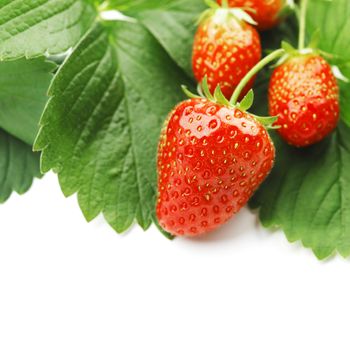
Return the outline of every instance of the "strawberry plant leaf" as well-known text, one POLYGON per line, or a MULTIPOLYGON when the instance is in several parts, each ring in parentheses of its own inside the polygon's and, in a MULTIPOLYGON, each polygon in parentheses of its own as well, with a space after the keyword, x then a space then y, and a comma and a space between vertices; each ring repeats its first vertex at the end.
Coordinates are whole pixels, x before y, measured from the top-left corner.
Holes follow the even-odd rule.
POLYGON ((323 259, 329 256, 336 251, 345 257, 350 256, 350 135, 350 130, 341 123, 335 133, 321 144, 305 149, 297 149, 287 145, 277 137, 273 139, 278 150, 276 165, 270 176, 253 198, 251 202, 252 208, 260 208, 260 219, 265 227, 282 227, 289 241, 301 240, 304 246, 312 249, 318 258, 323 259))
POLYGON ((193 77, 191 60, 193 39, 196 29, 196 24, 201 12, 205 10, 206 6, 202 0, 176 0, 168 3, 164 4, 159 8, 151 10, 139 11, 135 15, 155 37, 179 66, 184 69, 190 77, 193 77))
POLYGON ((63 192, 68 196, 77 192, 80 205, 87 220, 91 220, 102 212, 115 231, 124 232, 136 220, 146 230, 151 223, 155 205, 156 177, 156 152, 160 130, 166 116, 176 102, 183 98, 180 87, 181 83, 189 83, 185 75, 148 31, 141 24, 124 22, 114 22, 109 24, 97 23, 81 42, 73 53, 61 68, 53 82, 49 93, 51 98, 42 118, 40 131, 35 146, 35 150, 42 150, 42 170, 45 172, 51 169, 57 172, 63 192))
MULTIPOLYGON (((341 115, 342 119, 346 124, 346 125, 350 127, 350 110, 349 106, 350 96, 350 82, 346 82, 342 81, 338 81, 340 88, 340 99, 341 115)), ((346 77, 350 78, 350 64, 347 64, 342 67, 341 66, 341 71, 346 77)))
POLYGON ((320 39, 318 47, 323 50, 336 56, 341 60, 350 60, 350 48, 349 44, 350 36, 350 2, 347 0, 335 0, 331 1, 319 0, 310 0, 307 18, 307 27, 310 38, 317 31, 319 31, 320 39))
POLYGON ((125 13, 136 18, 147 28, 179 66, 191 77, 193 76, 191 64, 192 45, 195 31, 196 31, 196 23, 202 11, 207 8, 203 0, 146 0, 137 0, 132 2, 123 0, 113 0, 109 2, 109 8, 125 11, 125 13))
POLYGON ((36 134, 38 130, 38 123, 44 107, 47 101, 47 97, 46 93, 52 77, 52 71, 56 66, 53 62, 47 62, 43 57, 29 60, 21 59, 14 61, 0 63, 0 201, 1 203, 8 199, 11 193, 15 191, 21 194, 27 191, 30 187, 34 177, 40 177, 39 155, 32 152, 32 145, 36 134))
POLYGON ((22 59, 0 63, 0 128, 4 129, 10 134, 31 146, 38 131, 38 125, 40 117, 47 101, 46 93, 52 77, 52 72, 56 66, 54 63, 45 61, 44 57, 30 60, 22 59))
POLYGON ((30 57, 42 55, 46 53, 55 54, 63 52, 76 44, 95 19, 97 14, 92 0, 2 0, 0 3, 0 60, 18 58, 23 56, 30 57))
POLYGON ((15 191, 20 194, 25 193, 31 186, 34 177, 41 177, 39 163, 39 154, 34 154, 31 149, 31 147, 0 129, 0 203, 5 202, 10 196, 13 191, 15 191))
MULTIPOLYGON (((332 56, 331 63, 337 64, 341 68, 341 72, 348 78, 350 78, 350 71, 349 67, 350 55, 350 46, 348 45, 350 38, 350 2, 346 0, 327 1, 321 0, 310 0, 308 15, 307 18, 307 27, 310 38, 317 31, 320 38, 318 45, 319 48, 332 56)), ((339 81, 341 92, 341 117, 347 126, 350 126, 350 110, 347 105, 350 97, 350 84, 339 81)))
POLYGON ((114 9, 120 11, 132 13, 130 12, 136 12, 144 10, 156 9, 163 8, 174 2, 178 0, 132 0, 134 1, 126 0, 109 0, 107 4, 107 9, 114 9))

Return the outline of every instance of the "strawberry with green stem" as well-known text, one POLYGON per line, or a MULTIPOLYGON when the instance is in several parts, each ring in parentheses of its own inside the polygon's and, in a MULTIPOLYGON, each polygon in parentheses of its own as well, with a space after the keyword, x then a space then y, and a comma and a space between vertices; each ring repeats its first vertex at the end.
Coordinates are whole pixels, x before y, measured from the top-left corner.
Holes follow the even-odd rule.
POLYGON ((254 95, 251 90, 240 103, 238 99, 248 82, 262 67, 283 54, 285 50, 280 50, 268 56, 250 71, 237 87, 231 99, 227 100, 218 85, 213 95, 209 89, 206 77, 199 89, 199 95, 194 95, 184 88, 185 92, 191 98, 176 106, 168 116, 161 134, 158 153, 158 197, 156 213, 160 226, 166 231, 175 236, 196 236, 206 234, 221 226, 244 206, 272 169, 275 157, 275 148, 265 127, 271 127, 276 118, 255 116, 247 111, 253 103, 254 95))
POLYGON ((300 19, 299 45, 297 50, 285 43, 286 54, 281 60, 272 74, 269 87, 269 114, 279 116, 276 125, 280 127, 278 131, 282 138, 288 143, 297 147, 305 147, 316 143, 322 140, 336 128, 339 118, 339 88, 331 67, 321 55, 319 51, 312 46, 305 48, 305 41, 307 0, 302 0, 301 4, 300 19))
MULTIPOLYGON (((226 6, 221 7, 211 0, 207 1, 211 8, 204 12, 200 20, 200 23, 194 39, 192 61, 193 71, 196 79, 200 84, 205 76, 207 76, 210 93, 214 93, 216 87, 219 85, 225 97, 229 99, 234 90, 245 75, 258 63, 261 58, 261 44, 259 35, 257 31, 253 26, 255 22, 242 9, 231 9, 226 6)), ((242 93, 242 97, 249 91, 255 81, 253 76, 242 93)))

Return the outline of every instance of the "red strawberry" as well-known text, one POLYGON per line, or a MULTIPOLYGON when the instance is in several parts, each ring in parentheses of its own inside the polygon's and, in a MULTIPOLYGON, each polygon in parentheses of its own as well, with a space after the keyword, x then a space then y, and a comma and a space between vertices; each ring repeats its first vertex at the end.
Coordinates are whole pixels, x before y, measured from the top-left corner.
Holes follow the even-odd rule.
MULTIPOLYGON (((242 8, 249 13, 252 17, 258 24, 258 28, 261 30, 265 30, 270 29, 274 27, 279 24, 280 20, 279 15, 285 5, 286 1, 284 0, 228 0, 228 5, 231 7, 237 7, 242 8)), ((216 1, 222 6, 222 0, 216 1)))
POLYGON ((179 104, 170 114, 161 135, 158 157, 158 189, 157 216, 161 227, 173 235, 197 236, 210 232, 223 224, 245 205, 253 193, 264 180, 269 173, 274 163, 275 152, 273 144, 265 128, 252 116, 246 112, 236 107, 225 106, 202 98, 193 98, 179 104))
MULTIPOLYGON (((194 39, 192 64, 195 77, 199 83, 207 76, 209 88, 212 93, 219 84, 224 95, 229 99, 236 87, 249 70, 259 62, 261 57, 261 44, 259 35, 255 28, 251 25, 238 18, 239 12, 235 15, 229 9, 220 9, 216 10, 211 10, 209 14, 200 24, 194 39)), ((254 77, 246 87, 244 94, 251 88, 254 82, 254 77)))
POLYGON ((321 56, 314 54, 308 54, 289 58, 285 63, 277 67, 273 73, 270 83, 269 92, 269 107, 271 115, 280 116, 275 125, 280 126, 279 133, 289 144, 299 147, 307 146, 319 142, 335 129, 339 118, 339 90, 336 79, 333 74, 330 66, 321 56))

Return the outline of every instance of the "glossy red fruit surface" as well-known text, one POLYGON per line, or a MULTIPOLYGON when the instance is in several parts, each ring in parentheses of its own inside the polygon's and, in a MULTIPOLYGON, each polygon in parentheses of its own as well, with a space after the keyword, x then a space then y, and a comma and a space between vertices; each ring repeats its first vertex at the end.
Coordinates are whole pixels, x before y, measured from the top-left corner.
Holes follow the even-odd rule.
POLYGON ((278 133, 290 144, 299 147, 304 147, 318 142, 322 140, 336 128, 339 118, 339 89, 337 83, 330 66, 323 58, 317 55, 305 55, 291 58, 286 62, 275 69, 271 78, 269 89, 269 110, 271 115, 280 117, 275 124, 279 126, 278 133))
MULTIPOLYGON (((279 24, 280 20, 279 14, 285 5, 285 0, 228 0, 229 7, 238 7, 243 8, 246 12, 250 14, 253 19, 258 23, 258 29, 263 30, 271 29, 272 28, 279 24)), ((218 4, 222 5, 222 0, 218 0, 218 4)))
MULTIPOLYGON (((229 100, 234 90, 243 78, 261 59, 261 44, 259 35, 255 28, 249 24, 237 19, 232 15, 220 17, 220 12, 216 12, 216 14, 208 18, 201 23, 195 36, 193 48, 192 62, 194 75, 199 83, 207 76, 209 89, 213 93, 218 84, 226 98, 229 100)), ((252 79, 243 92, 242 97, 251 89, 254 79, 252 79)))
POLYGON ((230 108, 199 98, 186 101, 178 105, 169 116, 161 136, 158 155, 158 191, 157 216, 160 224, 165 230, 173 235, 198 236, 209 232, 220 226, 241 209, 247 202, 253 193, 264 180, 269 173, 274 163, 275 153, 273 144, 265 128, 247 113, 234 108, 230 108))

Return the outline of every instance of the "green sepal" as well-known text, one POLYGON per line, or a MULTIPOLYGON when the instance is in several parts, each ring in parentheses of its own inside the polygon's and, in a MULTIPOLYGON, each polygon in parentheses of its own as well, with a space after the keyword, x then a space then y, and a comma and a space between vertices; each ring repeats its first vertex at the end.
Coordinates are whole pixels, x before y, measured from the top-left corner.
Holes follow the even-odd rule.
MULTIPOLYGON (((280 66, 284 63, 290 58, 292 57, 296 57, 304 55, 315 54, 322 54, 319 50, 315 48, 310 46, 304 49, 300 50, 299 50, 286 41, 282 41, 281 44, 281 48, 286 52, 273 66, 272 64, 272 68, 275 68, 280 66)), ((315 39, 316 41, 316 36, 315 39)))
POLYGON ((187 96, 192 99, 202 98, 202 96, 192 93, 187 87, 188 86, 182 85, 181 86, 181 87, 186 96, 187 96))
POLYGON ((199 91, 202 91, 203 96, 209 100, 211 101, 215 101, 215 99, 213 95, 211 93, 208 84, 207 76, 206 75, 202 81, 202 82, 199 86, 199 91))
POLYGON ((213 0, 204 0, 204 2, 210 7, 202 13, 199 17, 197 21, 197 25, 199 25, 208 19, 217 15, 219 21, 225 22, 226 18, 233 17, 238 21, 242 21, 248 23, 252 25, 257 25, 257 22, 244 10, 247 8, 229 7, 228 4, 223 2, 221 6, 213 0))
POLYGON ((229 10, 231 15, 240 20, 250 24, 254 26, 258 25, 258 23, 242 8, 232 8, 229 10))
POLYGON ((198 26, 204 22, 215 14, 215 9, 211 8, 208 9, 201 13, 196 22, 197 27, 198 26))
POLYGON ((278 119, 278 117, 267 116, 265 117, 258 116, 251 114, 255 119, 257 121, 265 127, 265 128, 270 129, 278 129, 281 127, 279 126, 274 126, 275 123, 278 119))
POLYGON ((285 41, 282 41, 281 46, 286 52, 288 54, 294 54, 297 50, 289 43, 285 41))
POLYGON ((215 90, 214 95, 214 99, 219 103, 226 106, 230 106, 230 103, 223 94, 221 89, 220 86, 221 85, 218 85, 215 90))
POLYGON ((344 83, 348 84, 350 83, 350 79, 343 73, 342 68, 343 67, 335 66, 333 68, 333 74, 335 75, 336 79, 343 82, 344 83))
POLYGON ((252 106, 254 102, 254 93, 252 89, 249 91, 238 105, 239 109, 245 111, 249 110, 252 106))
MULTIPOLYGON (((225 97, 219 85, 216 88, 214 94, 211 94, 208 85, 207 76, 205 76, 201 84, 198 84, 197 91, 198 89, 198 95, 190 91, 186 86, 182 85, 182 90, 184 91, 185 95, 192 99, 196 99, 201 98, 206 99, 212 102, 231 108, 236 108, 244 112, 248 111, 252 106, 254 102, 254 91, 251 89, 240 102, 233 104, 225 97)), ((265 117, 259 116, 249 113, 255 120, 261 124, 267 129, 278 129, 280 126, 274 126, 275 122, 277 121, 278 117, 267 116, 265 117)))
POLYGON ((225 8, 229 8, 229 5, 228 0, 222 0, 222 7, 225 8))

